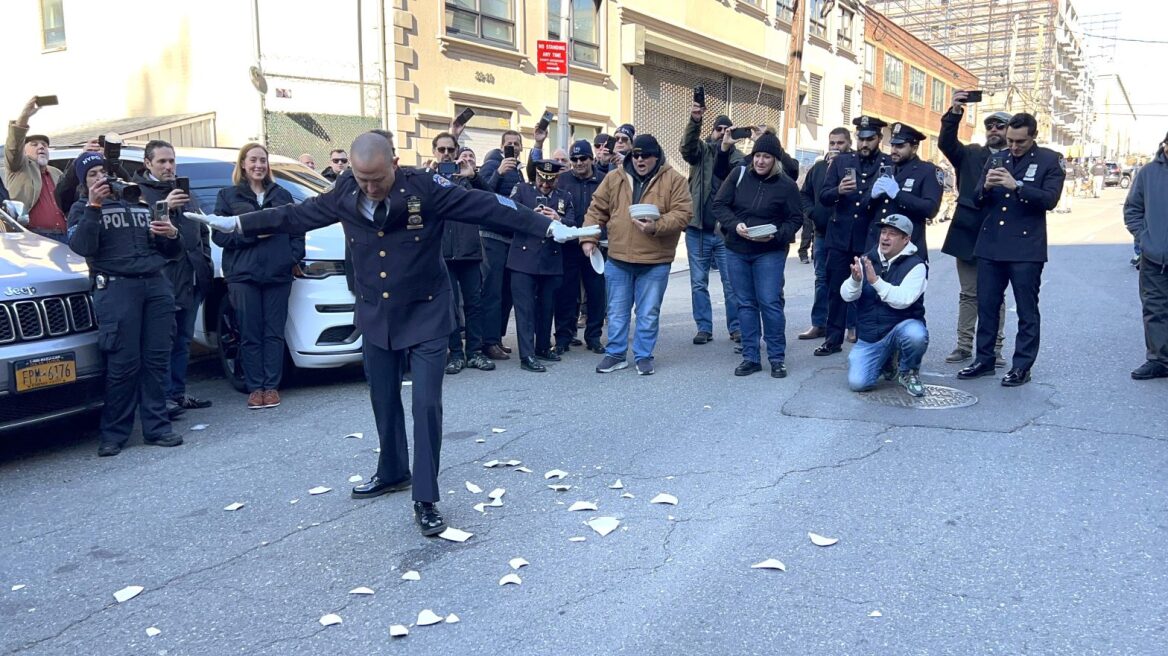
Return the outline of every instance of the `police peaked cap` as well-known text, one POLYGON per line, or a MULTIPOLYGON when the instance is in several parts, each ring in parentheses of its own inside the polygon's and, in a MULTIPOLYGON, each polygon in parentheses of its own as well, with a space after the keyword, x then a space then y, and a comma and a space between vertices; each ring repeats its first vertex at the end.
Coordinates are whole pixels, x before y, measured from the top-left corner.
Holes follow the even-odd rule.
POLYGON ((887 123, 880 119, 866 115, 862 115, 852 120, 853 125, 857 128, 856 134, 857 138, 870 138, 874 136, 878 136, 883 128, 888 127, 887 123))
POLYGON ((890 140, 890 144, 901 144, 905 143, 918 144, 927 138, 926 135, 906 124, 898 122, 893 125, 890 140))
POLYGON ((535 172, 541 177, 550 178, 557 176, 564 170, 564 166, 559 162, 552 160, 538 160, 535 165, 535 172))

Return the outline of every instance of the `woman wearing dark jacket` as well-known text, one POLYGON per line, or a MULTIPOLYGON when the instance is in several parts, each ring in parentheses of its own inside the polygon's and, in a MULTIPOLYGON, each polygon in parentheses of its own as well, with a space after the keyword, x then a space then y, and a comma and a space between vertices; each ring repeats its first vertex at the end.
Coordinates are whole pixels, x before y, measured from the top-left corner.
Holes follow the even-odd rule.
MULTIPOLYGON (((278 406, 281 402, 277 389, 281 379, 285 346, 284 333, 288 310, 288 300, 294 271, 305 255, 305 237, 280 234, 246 237, 238 233, 214 232, 212 240, 223 248, 222 265, 231 303, 241 329, 240 359, 248 392, 248 408, 255 409, 278 406)), ((293 203, 290 193, 275 183, 270 171, 266 147, 256 143, 250 143, 240 148, 233 176, 234 185, 219 190, 215 214, 238 216, 246 213, 293 203)))
POLYGON ((739 300, 738 314, 741 327, 743 361, 735 370, 735 375, 744 376, 761 370, 760 332, 765 339, 772 377, 786 377, 785 356, 784 271, 790 245, 803 220, 799 191, 795 182, 783 172, 781 159, 783 152, 777 138, 769 133, 758 138, 745 166, 729 171, 714 201, 714 213, 726 235, 728 273, 739 300), (774 226, 775 232, 764 236, 752 237, 747 229, 768 224, 774 226))

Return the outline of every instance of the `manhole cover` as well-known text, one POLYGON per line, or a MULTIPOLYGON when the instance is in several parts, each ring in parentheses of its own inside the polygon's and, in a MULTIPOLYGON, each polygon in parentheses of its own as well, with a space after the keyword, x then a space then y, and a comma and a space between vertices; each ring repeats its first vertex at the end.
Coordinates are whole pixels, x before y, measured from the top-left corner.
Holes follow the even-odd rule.
POLYGON ((936 385, 925 385, 926 394, 922 397, 911 397, 900 385, 886 386, 861 395, 866 401, 897 407, 928 410, 947 409, 966 407, 977 403, 977 397, 967 392, 958 389, 936 385))

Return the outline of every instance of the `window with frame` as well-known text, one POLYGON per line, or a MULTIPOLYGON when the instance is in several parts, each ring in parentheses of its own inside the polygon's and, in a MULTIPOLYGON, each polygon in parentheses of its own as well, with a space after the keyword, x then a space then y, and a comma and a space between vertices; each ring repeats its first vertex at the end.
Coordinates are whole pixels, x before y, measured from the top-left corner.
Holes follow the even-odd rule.
POLYGON ((842 114, 843 122, 845 125, 851 122, 852 118, 852 103, 853 87, 844 85, 844 90, 842 106, 842 114))
POLYGON ((870 43, 866 43, 864 57, 864 83, 869 85, 874 86, 874 74, 876 59, 876 50, 874 45, 870 43))
MULTIPOLYGON (((596 67, 600 67, 600 0, 571 0, 572 44, 572 61, 596 67)), ((560 0, 548 0, 548 38, 554 40, 560 40, 560 0)))
POLYGON ((793 19, 794 5, 795 0, 776 0, 776 18, 781 21, 788 23, 791 23, 793 19))
POLYGON ((820 122, 822 99, 822 76, 812 73, 809 77, 807 120, 818 125, 820 122))
POLYGON ((810 25, 809 30, 811 35, 824 39, 826 38, 827 28, 827 21, 826 17, 822 15, 827 0, 809 0, 807 4, 810 25))
POLYGON ((446 0, 446 33, 455 36, 514 46, 516 27, 515 23, 514 0, 446 0))
POLYGON ((66 40, 63 10, 63 0, 40 0, 42 31, 42 42, 44 50, 52 50, 61 49, 66 46, 66 40))
POLYGON ((883 82, 883 88, 886 93, 899 97, 903 96, 903 63, 900 59, 886 52, 884 53, 883 82))
POLYGON ((849 51, 853 51, 853 28, 854 12, 845 8, 841 8, 840 13, 840 20, 837 32, 837 45, 842 48, 849 51))
POLYGON ((924 71, 915 67, 911 67, 909 80, 910 102, 923 106, 925 101, 926 75, 924 71))
POLYGON ((932 91, 931 108, 934 112, 941 113, 945 113, 945 102, 947 94, 947 86, 941 79, 934 78, 932 82, 932 91))

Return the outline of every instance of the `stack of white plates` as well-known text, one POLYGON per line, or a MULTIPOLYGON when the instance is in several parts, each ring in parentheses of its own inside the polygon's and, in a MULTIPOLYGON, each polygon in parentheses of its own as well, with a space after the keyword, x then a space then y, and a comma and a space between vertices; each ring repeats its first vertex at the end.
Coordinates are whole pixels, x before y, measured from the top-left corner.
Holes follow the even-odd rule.
POLYGON ((654 204, 634 204, 629 206, 630 216, 635 219, 643 219, 656 220, 660 218, 660 211, 654 204))
POLYGON ((759 226, 747 227, 746 231, 749 237, 754 238, 762 238, 777 233, 777 229, 775 225, 771 224, 764 224, 759 226))

